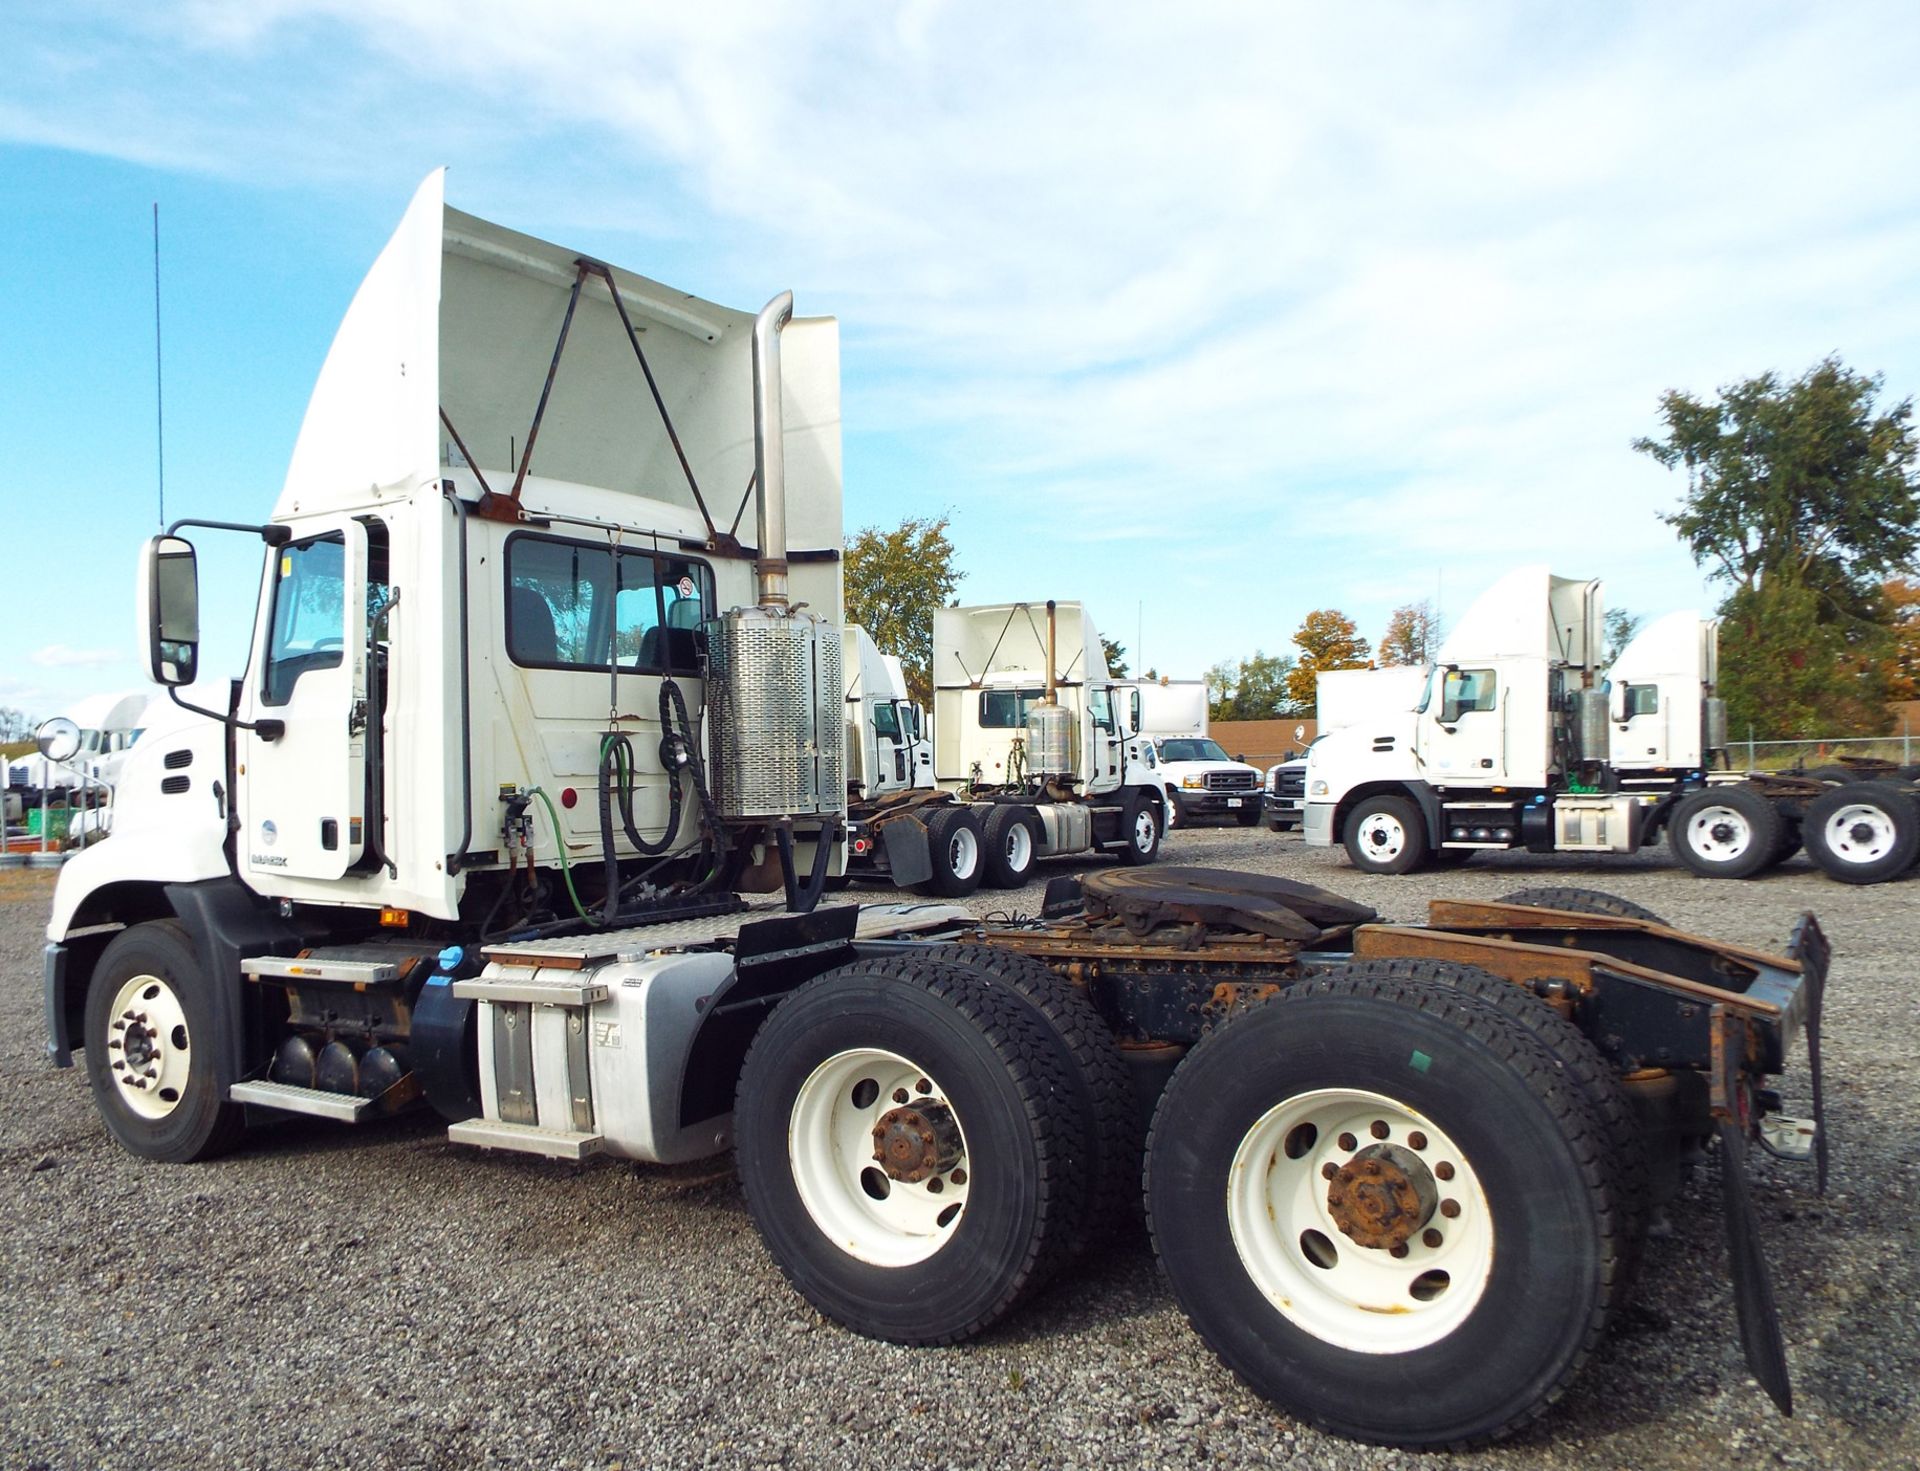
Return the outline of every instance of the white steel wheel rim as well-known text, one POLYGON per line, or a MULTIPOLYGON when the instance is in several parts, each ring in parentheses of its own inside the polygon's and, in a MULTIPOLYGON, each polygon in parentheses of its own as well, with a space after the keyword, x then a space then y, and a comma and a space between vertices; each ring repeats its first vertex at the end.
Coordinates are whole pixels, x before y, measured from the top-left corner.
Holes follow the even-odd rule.
POLYGON ((1360 826, 1361 847, 1369 857, 1382 861, 1391 861, 1400 856, 1406 847, 1408 839, 1406 826, 1396 817, 1386 812, 1376 812, 1367 815, 1360 826))
POLYGON ((1406 1352, 1436 1343, 1460 1327, 1482 1300, 1493 1262, 1495 1230, 1485 1193, 1467 1158, 1443 1131, 1406 1105, 1364 1090, 1326 1089, 1295 1095, 1268 1111, 1244 1136, 1233 1158, 1226 1195, 1229 1226, 1240 1261, 1256 1287, 1284 1318, 1312 1336, 1343 1350, 1380 1354, 1406 1352), (1328 1165, 1337 1170, 1382 1145, 1392 1145, 1426 1165, 1435 1194, 1431 1213, 1412 1233, 1400 1258, 1386 1248, 1361 1246, 1343 1232, 1329 1202, 1328 1165))
POLYGON ((1008 870, 1016 875, 1025 873, 1032 864, 1034 854, 1032 834, 1024 822, 1015 821, 1008 827, 1003 846, 1003 854, 1008 870))
POLYGON ((1876 803, 1850 802, 1831 814, 1824 825, 1824 837, 1829 851, 1845 862, 1856 864, 1873 863, 1885 857, 1894 849, 1897 835, 1895 825, 1890 815, 1876 803))
POLYGON ((1150 806, 1142 806, 1135 815, 1133 827, 1133 839, 1136 849, 1143 853, 1150 851, 1156 836, 1155 819, 1150 806))
POLYGON ((110 1074, 120 1100, 136 1115, 152 1122, 167 1118, 181 1102, 191 1068, 191 1041, 182 1004, 171 986, 161 978, 144 972, 127 980, 116 993, 111 1010, 106 1043, 110 1074))
POLYGON ((966 879, 976 871, 979 860, 980 848, 976 834, 967 827, 959 826, 952 831, 948 839, 947 852, 949 868, 956 878, 966 879))
POLYGON ((874 1128, 906 1096, 909 1106, 952 1109, 935 1078, 910 1060, 886 1050, 863 1048, 839 1053, 818 1065, 799 1088, 790 1116, 788 1145, 791 1171, 799 1197, 817 1228, 840 1249, 863 1262, 882 1267, 904 1267, 926 1260, 946 1245, 960 1224, 971 1184, 964 1132, 959 1133, 959 1161, 919 1184, 890 1179, 876 1157, 874 1128))
POLYGON ((1731 806, 1717 804, 1699 809, 1687 821, 1688 843, 1695 853, 1711 861, 1724 862, 1731 861, 1743 855, 1753 841, 1753 828, 1746 816, 1731 806))

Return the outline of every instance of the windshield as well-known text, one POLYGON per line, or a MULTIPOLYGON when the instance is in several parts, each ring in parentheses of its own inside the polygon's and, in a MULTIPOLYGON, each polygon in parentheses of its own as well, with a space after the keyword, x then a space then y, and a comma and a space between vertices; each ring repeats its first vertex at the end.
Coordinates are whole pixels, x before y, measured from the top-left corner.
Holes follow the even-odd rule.
POLYGON ((1161 759, 1170 762, 1199 761, 1215 761, 1226 762, 1232 760, 1216 741, 1209 739, 1180 738, 1162 741, 1160 748, 1161 759))

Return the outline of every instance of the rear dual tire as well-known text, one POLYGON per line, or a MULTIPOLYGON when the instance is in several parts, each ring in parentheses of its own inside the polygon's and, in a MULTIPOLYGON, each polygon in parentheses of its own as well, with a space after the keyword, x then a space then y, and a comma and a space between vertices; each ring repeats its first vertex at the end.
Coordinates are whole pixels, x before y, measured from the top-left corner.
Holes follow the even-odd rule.
POLYGON ((1887 782, 1853 781, 1825 792, 1808 802, 1799 831, 1810 858, 1831 878, 1851 884, 1872 884, 1896 878, 1911 868, 1920 852, 1920 809, 1906 791, 1887 782))
POLYGON ((1447 985, 1350 974, 1300 983, 1215 1029, 1180 1063, 1155 1115, 1147 1152, 1147 1208, 1158 1254, 1182 1308, 1208 1345, 1256 1390, 1303 1419, 1342 1436, 1409 1447, 1460 1446, 1498 1437, 1537 1417, 1561 1393, 1599 1340, 1613 1296, 1623 1242, 1603 1123, 1582 1091, 1561 1086, 1562 1065, 1531 1028, 1489 1001, 1447 985), (1369 1159, 1390 1171, 1388 1196, 1415 1202, 1373 1214, 1347 1203, 1365 1195, 1369 1159))

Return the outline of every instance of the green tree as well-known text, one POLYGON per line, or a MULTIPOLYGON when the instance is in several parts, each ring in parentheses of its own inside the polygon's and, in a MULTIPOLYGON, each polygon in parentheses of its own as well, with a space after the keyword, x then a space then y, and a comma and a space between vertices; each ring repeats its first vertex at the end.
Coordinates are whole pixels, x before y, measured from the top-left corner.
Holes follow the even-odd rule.
POLYGON ((1128 664, 1125 647, 1114 640, 1102 635, 1101 640, 1104 655, 1110 676, 1117 679, 1126 677, 1128 670, 1128 664))
POLYGON ((1286 688, 1295 709, 1314 709, 1318 674, 1325 671, 1368 667, 1370 652, 1368 642, 1359 636, 1354 621, 1336 609, 1310 611, 1291 640, 1302 651, 1286 678, 1286 688))
POLYGON ((1288 679, 1296 661, 1285 655, 1269 656, 1257 649, 1254 653, 1235 662, 1222 661, 1208 670, 1205 677, 1209 699, 1209 718, 1213 720, 1256 720, 1296 714, 1294 703, 1288 691, 1288 679))
POLYGON ((859 530, 847 544, 844 557, 844 591, 848 621, 862 625, 881 649, 899 657, 911 697, 923 705, 931 702, 932 611, 948 604, 964 573, 954 568, 955 550, 948 537, 949 517, 931 518, 908 518, 889 531, 870 526, 859 530))
POLYGON ((1604 617, 1605 649, 1602 662, 1604 666, 1611 666, 1632 640, 1644 622, 1644 617, 1621 608, 1611 607, 1606 609, 1604 617))
POLYGON ((1422 599, 1396 608, 1391 614, 1388 626, 1378 645, 1378 662, 1381 667, 1413 666, 1423 667, 1434 660, 1440 641, 1440 628, 1429 599, 1422 599))
POLYGON ((1688 487, 1678 510, 1664 515, 1711 577, 1726 584, 1721 680, 1733 730, 1751 727, 1762 735, 1803 737, 1882 730, 1892 612, 1880 586, 1885 578, 1908 568, 1920 543, 1920 444, 1915 441, 1910 398, 1880 412, 1881 375, 1860 375, 1829 357, 1789 384, 1770 373, 1724 388, 1712 402, 1671 390, 1660 401, 1665 437, 1637 439, 1632 447, 1671 469, 1685 468, 1688 487))

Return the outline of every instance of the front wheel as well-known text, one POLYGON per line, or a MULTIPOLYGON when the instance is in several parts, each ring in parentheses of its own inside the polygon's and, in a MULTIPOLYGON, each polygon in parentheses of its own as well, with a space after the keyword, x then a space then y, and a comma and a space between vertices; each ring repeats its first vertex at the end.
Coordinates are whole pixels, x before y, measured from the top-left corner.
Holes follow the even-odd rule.
POLYGON ((1123 819, 1124 841, 1119 852, 1123 862, 1135 866, 1151 863, 1157 856, 1162 837, 1161 804, 1148 793, 1135 798, 1128 806, 1123 819))
POLYGON ((1920 848, 1920 811, 1906 793, 1889 783, 1858 781, 1826 791, 1807 804, 1800 834, 1810 858, 1831 878, 1853 884, 1879 883, 1899 876, 1912 865, 1920 848))
POLYGON ((140 923, 120 933, 106 948, 95 970, 87 998, 84 1025, 84 1053, 95 1103, 115 1140, 135 1155, 173 1163, 211 1158, 236 1146, 244 1131, 242 1109, 224 1100, 215 1072, 213 1015, 207 980, 185 929, 174 920, 140 923))
POLYGON ((1579 1092, 1564 1086, 1556 1056, 1522 1024, 1483 999, 1442 986, 1357 976, 1301 983, 1216 1028, 1180 1063, 1156 1113, 1148 1146, 1147 1201, 1155 1245, 1179 1303, 1208 1344, 1255 1389, 1299 1417, 1342 1436, 1408 1447, 1452 1446, 1501 1437, 1540 1414, 1565 1388, 1604 1330, 1617 1245, 1602 1127, 1579 1092))
POLYGON ((1354 866, 1370 873, 1399 875, 1420 868, 1429 854, 1425 823, 1416 804, 1404 797, 1380 794, 1358 803, 1347 818, 1343 835, 1345 848, 1354 866))

